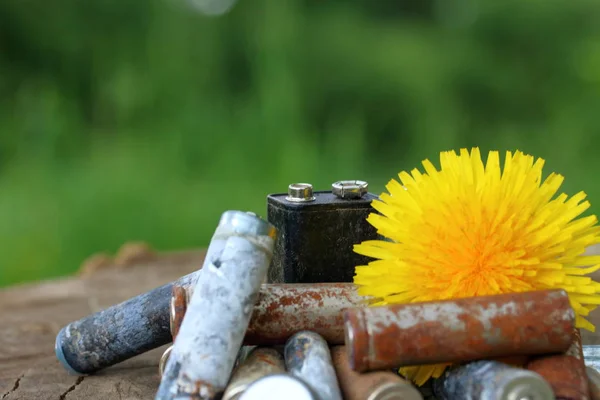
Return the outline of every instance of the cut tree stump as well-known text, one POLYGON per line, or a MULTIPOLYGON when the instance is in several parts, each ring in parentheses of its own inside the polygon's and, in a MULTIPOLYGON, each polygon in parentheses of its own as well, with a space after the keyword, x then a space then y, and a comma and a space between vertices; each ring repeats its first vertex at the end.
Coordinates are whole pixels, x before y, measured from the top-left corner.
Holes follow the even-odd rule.
POLYGON ((204 260, 204 251, 190 251, 155 254, 140 244, 130 244, 123 247, 114 259, 104 255, 93 256, 83 265, 78 277, 12 287, 0 291, 0 400, 84 400, 144 400, 153 399, 159 384, 158 362, 167 345, 99 372, 92 376, 80 377, 69 375, 56 359, 54 351, 55 338, 60 329, 68 323, 174 280, 199 268, 204 260))
MULTIPOLYGON (((104 255, 95 255, 84 263, 77 277, 16 286, 0 290, 0 400, 43 400, 47 399, 66 400, 144 400, 153 399, 159 384, 158 365, 160 357, 167 346, 159 348, 89 376, 81 377, 69 375, 56 359, 54 351, 55 338, 60 329, 68 323, 174 280, 199 268, 204 260, 204 251, 198 250, 169 253, 155 253, 142 243, 131 243, 123 246, 115 258, 104 255)), ((600 344, 600 334, 582 332, 584 344, 600 344)), ((594 311, 590 318, 594 324, 600 325, 600 311, 594 311)), ((597 248, 593 248, 589 253, 600 254, 597 248)), ((600 281, 600 274, 596 274, 595 279, 600 281)))

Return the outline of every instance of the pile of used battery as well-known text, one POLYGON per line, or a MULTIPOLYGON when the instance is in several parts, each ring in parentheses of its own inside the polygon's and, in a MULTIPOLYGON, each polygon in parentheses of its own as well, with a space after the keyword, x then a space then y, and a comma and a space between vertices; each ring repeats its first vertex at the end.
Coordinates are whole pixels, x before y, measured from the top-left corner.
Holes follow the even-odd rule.
POLYGON ((227 211, 222 216, 210 243, 202 269, 173 282, 65 326, 56 339, 56 356, 70 373, 89 374, 173 341, 159 362, 161 379, 155 399, 207 399, 248 400, 277 399, 352 400, 430 399, 534 400, 557 399, 573 400, 600 399, 600 375, 593 367, 600 364, 600 350, 592 346, 582 346, 580 334, 575 327, 575 313, 564 290, 555 290, 515 293, 432 302, 373 306, 370 299, 359 296, 352 281, 354 267, 366 261, 351 250, 353 244, 378 237, 366 220, 373 196, 362 181, 342 181, 334 183, 331 191, 313 192, 310 184, 291 184, 288 193, 268 196, 268 221, 247 212, 227 211), (421 386, 414 385, 397 372, 399 367, 442 363, 452 364, 439 378, 433 378, 421 386))

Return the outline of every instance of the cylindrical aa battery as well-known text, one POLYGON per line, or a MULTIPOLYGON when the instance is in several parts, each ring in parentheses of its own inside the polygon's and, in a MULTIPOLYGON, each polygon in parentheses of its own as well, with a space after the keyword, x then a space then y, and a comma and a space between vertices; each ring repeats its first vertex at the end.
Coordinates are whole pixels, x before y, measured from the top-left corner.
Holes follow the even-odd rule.
MULTIPOLYGON (((258 301, 254 308, 252 316, 244 341, 244 345, 255 345, 266 346, 283 345, 294 333, 304 330, 312 331, 319 334, 331 345, 344 344, 344 326, 343 311, 349 308, 356 307, 365 303, 366 298, 359 296, 355 285, 351 283, 316 283, 314 284, 263 284, 261 288, 258 301)), ((194 290, 190 287, 188 293, 194 290)))
POLYGON ((446 301, 429 302, 349 309, 345 311, 346 344, 352 368, 358 372, 406 366, 487 359, 509 355, 525 355, 564 352, 569 348, 573 335, 575 315, 565 290, 542 291, 464 298, 446 301))
MULTIPOLYGON (((174 341, 175 340, 179 329, 183 320, 187 306, 187 291, 183 286, 173 285, 173 294, 171 300, 170 320, 171 324, 171 333, 174 341)), ((159 374, 161 377, 173 347, 171 344, 165 351, 161 357, 159 363, 159 374)), ((245 359, 248 354, 253 348, 255 346, 244 346, 240 349, 235 366, 245 359)))
POLYGON ((286 372, 285 363, 282 355, 276 349, 265 347, 256 347, 238 367, 234 371, 223 396, 221 400, 238 400, 243 392, 247 390, 252 383, 265 376, 273 374, 280 374, 286 372))
POLYGON ((527 369, 535 372, 542 376, 551 386, 557 399, 566 400, 588 400, 590 396, 589 386, 582 349, 580 332, 576 328, 572 344, 565 353, 550 355, 535 358, 527 364, 527 369))
POLYGON ((585 364, 594 368, 597 370, 600 370, 600 345, 583 345, 582 348, 584 359, 585 364))
MULTIPOLYGON (((172 338, 169 321, 169 309, 173 285, 186 286, 194 285, 200 271, 196 271, 181 278, 175 282, 169 283, 116 305, 73 322, 66 326, 58 333, 55 344, 56 356, 66 370, 73 374, 90 374, 171 342, 172 338)), ((256 233, 256 230, 265 228, 237 222, 252 217, 248 214, 237 211, 227 211, 221 217, 216 231, 208 247, 205 260, 212 260, 214 256, 221 253, 229 236, 256 233)))
MULTIPOLYGON (((171 353, 173 347, 171 344, 165 351, 161 357, 159 361, 159 376, 162 377, 164 369, 171 353)), ((235 362, 234 367, 235 368, 242 362, 245 360, 248 354, 255 346, 242 346, 239 352, 235 362)))
POLYGON ((341 392, 332 361, 330 350, 326 341, 319 335, 313 332, 307 331, 301 331, 290 337, 284 348, 284 353, 285 361, 288 373, 304 381, 321 399, 334 400, 342 400, 341 392))
POLYGON ((590 392, 590 400, 600 400, 600 373, 596 369, 592 367, 586 366, 586 372, 588 380, 590 392))
POLYGON ((392 399, 415 400, 423 400, 421 393, 409 382, 402 378, 396 373, 389 371, 380 371, 360 374, 354 371, 350 368, 346 350, 344 346, 336 346, 331 349, 331 353, 334 367, 336 371, 340 387, 345 400, 387 400, 392 399))
POLYGON ((325 400, 326 398, 317 396, 307 384, 301 380, 288 374, 275 374, 261 378, 249 386, 247 390, 243 392, 239 400, 279 400, 283 399, 304 400, 325 400))
POLYGON ((530 371, 512 367, 502 363, 494 361, 481 360, 450 368, 439 378, 434 380, 433 385, 435 395, 440 400, 519 400, 523 399, 538 400, 546 400, 555 399, 551 388, 540 375, 530 371))
POLYGON ((213 399, 221 394, 226 386, 240 349, 262 284, 266 279, 267 271, 272 258, 276 232, 275 228, 260 218, 241 212, 236 226, 246 225, 251 234, 231 234, 227 227, 218 227, 215 235, 227 236, 226 242, 221 252, 206 260, 197 281, 172 350, 166 365, 156 397, 157 400, 176 398, 181 399, 213 399))

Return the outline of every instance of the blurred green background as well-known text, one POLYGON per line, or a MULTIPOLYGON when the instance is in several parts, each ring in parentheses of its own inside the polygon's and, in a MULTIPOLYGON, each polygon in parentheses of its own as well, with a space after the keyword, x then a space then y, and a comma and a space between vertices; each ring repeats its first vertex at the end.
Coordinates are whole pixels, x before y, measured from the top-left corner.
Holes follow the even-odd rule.
POLYGON ((322 190, 340 178, 369 180, 371 192, 380 193, 389 179, 429 158, 437 164, 439 151, 479 145, 483 151, 517 149, 547 159, 546 170, 566 175, 565 192, 587 191, 594 213, 600 212, 599 160, 596 156, 600 143, 600 3, 596 0, 477 1, 473 0, 357 0, 353 1, 241 0, 226 14, 211 18, 180 0, 52 0, 2 0, 0 8, 0 286, 73 273, 84 258, 98 251, 113 252, 127 240, 144 240, 159 251, 206 246, 222 210, 243 208, 265 215, 267 193, 286 191, 288 184, 303 180, 322 190))

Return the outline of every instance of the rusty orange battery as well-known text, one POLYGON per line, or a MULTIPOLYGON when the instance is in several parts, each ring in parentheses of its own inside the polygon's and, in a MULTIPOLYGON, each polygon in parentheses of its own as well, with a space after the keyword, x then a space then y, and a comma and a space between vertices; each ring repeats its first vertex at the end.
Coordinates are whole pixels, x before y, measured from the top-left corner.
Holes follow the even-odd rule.
POLYGON ((508 356, 544 354, 562 352, 568 349, 573 339, 575 313, 564 290, 537 291, 465 298, 443 301, 356 308, 346 310, 344 314, 347 351, 352 368, 358 372, 407 366, 476 360, 508 356))
MULTIPOLYGON (((323 337, 330 345, 340 345, 344 343, 344 325, 343 312, 347 309, 366 304, 369 298, 358 295, 356 286, 352 283, 311 283, 307 284, 297 283, 275 283, 271 284, 263 284, 260 290, 258 300, 254 307, 251 319, 244 340, 243 344, 247 346, 271 346, 284 345, 291 336, 299 331, 308 330, 316 333, 323 337)), ((190 286, 187 290, 187 297, 191 298, 194 288, 190 286)))
POLYGON ((364 304, 364 298, 358 295, 354 283, 318 283, 302 284, 267 284, 263 285, 244 340, 244 345, 273 345, 284 344, 294 333, 304 330, 308 330, 316 333, 323 337, 330 345, 344 344, 344 331, 343 310, 364 304))
POLYGON ((392 371, 379 371, 364 373, 363 374, 356 372, 351 369, 348 361, 347 352, 344 346, 336 346, 331 349, 331 354, 333 363, 342 392, 345 400, 388 400, 392 399, 415 400, 423 400, 423 396, 416 387, 392 371))
POLYGON ((173 285, 172 291, 172 295, 170 303, 170 328, 172 337, 174 342, 186 312, 188 300, 187 293, 186 289, 182 286, 178 285, 173 285))
POLYGON ((583 355, 581 338, 579 330, 575 329, 573 337, 572 344, 564 353, 537 357, 527 364, 527 369, 539 374, 549 383, 553 390, 557 400, 590 400, 590 391, 587 373, 583 355))

